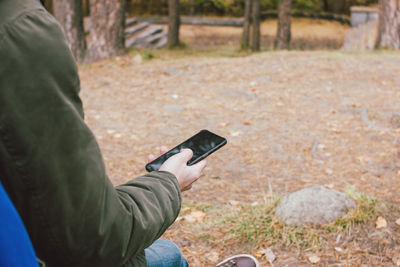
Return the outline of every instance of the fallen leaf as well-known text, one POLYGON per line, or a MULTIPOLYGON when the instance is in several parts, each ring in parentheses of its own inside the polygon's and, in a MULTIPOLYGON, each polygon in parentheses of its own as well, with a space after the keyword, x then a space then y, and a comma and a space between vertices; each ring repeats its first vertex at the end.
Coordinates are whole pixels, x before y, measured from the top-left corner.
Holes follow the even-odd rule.
POLYGON ((265 255, 270 264, 274 263, 273 262, 276 258, 275 254, 273 252, 270 248, 267 248, 266 251, 265 255))
POLYGON ((265 254, 265 250, 259 250, 261 251, 257 251, 255 254, 256 257, 259 258, 263 257, 265 254))
POLYGON ((212 251, 212 252, 205 254, 205 257, 211 262, 218 262, 219 258, 219 254, 215 251, 212 251))
POLYGON ((143 61, 142 56, 138 54, 133 57, 133 61, 138 64, 142 63, 143 61))
POLYGON ((233 206, 237 206, 241 205, 241 202, 239 201, 234 200, 230 200, 228 203, 233 206))
POLYGON ((309 256, 308 260, 313 264, 318 263, 320 261, 320 257, 319 257, 316 255, 311 255, 313 256, 309 256))
POLYGON ((269 248, 265 249, 262 249, 256 252, 255 256, 259 258, 263 258, 261 257, 265 256, 269 263, 272 264, 272 263, 276 258, 275 253, 274 255, 273 251, 269 248))
POLYGON ((339 247, 334 247, 335 251, 340 252, 341 253, 345 251, 341 248, 339 247))
POLYGON ((357 158, 361 163, 365 163, 369 161, 370 159, 370 157, 366 156, 360 156, 357 158))
POLYGON ((230 124, 227 122, 221 122, 219 125, 222 127, 225 127, 230 124))
POLYGON ((398 255, 394 256, 392 259, 392 261, 396 266, 400 266, 400 256, 396 256, 398 255))
POLYGON ((330 189, 333 189, 334 188, 334 184, 325 184, 324 186, 330 189))
POLYGON ((195 223, 196 221, 196 219, 190 215, 187 215, 181 218, 189 223, 195 223))
POLYGON ((237 132, 231 132, 230 135, 234 137, 236 137, 240 135, 241 134, 240 131, 235 131, 237 132))
POLYGON ((248 126, 252 124, 251 123, 247 121, 244 121, 243 124, 244 125, 248 126))
POLYGON ((387 223, 386 219, 380 216, 379 216, 376 221, 376 229, 381 229, 387 227, 387 223))
POLYGON ((198 221, 202 221, 206 215, 204 212, 200 211, 194 211, 188 215, 184 216, 183 219, 190 223, 193 223, 198 221))

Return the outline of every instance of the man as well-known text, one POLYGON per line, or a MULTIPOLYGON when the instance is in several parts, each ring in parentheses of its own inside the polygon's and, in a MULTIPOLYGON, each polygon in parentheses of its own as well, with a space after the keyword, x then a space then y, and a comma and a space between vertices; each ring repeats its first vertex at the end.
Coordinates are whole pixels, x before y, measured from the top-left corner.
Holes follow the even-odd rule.
POLYGON ((205 166, 205 160, 191 167, 185 165, 192 155, 191 150, 185 150, 166 161, 158 172, 153 172, 117 187, 112 185, 106 174, 101 154, 93 134, 84 123, 82 106, 79 96, 79 79, 76 65, 60 28, 54 18, 46 12, 39 0, 0 0, 0 179, 25 224, 37 255, 48 266, 145 266, 147 261, 153 260, 161 249, 172 253, 182 266, 188 265, 174 244, 163 239, 154 243, 175 220, 179 212, 181 204, 181 191, 189 189, 205 166))
MULTIPOLYGON (((26 226, 37 256, 48 266, 88 267, 149 266, 188 266, 178 247, 170 241, 159 238, 177 217, 181 206, 181 191, 188 190, 198 178, 206 164, 204 160, 192 166, 185 164, 192 156, 192 150, 185 149, 165 162, 158 172, 153 172, 115 188, 106 175, 100 150, 92 133, 84 122, 82 105, 79 96, 79 79, 76 65, 60 28, 54 18, 48 14, 38 0, 0 0, 0 180, 26 226)), ((3 231, 0 240, 11 251, 21 250, 19 262, 24 260, 21 255, 27 255, 24 266, 38 266, 33 260, 35 255, 25 234, 14 235, 10 232, 3 231), (10 236, 14 237, 14 242, 10 242, 10 236)), ((238 255, 218 263, 219 267, 230 266, 247 267, 259 266, 251 255, 238 255)), ((4 201, 7 215, 12 207, 10 202, 4 201)), ((11 229, 24 229, 20 225, 11 229)), ((10 226, 4 219, 3 224, 10 226)))

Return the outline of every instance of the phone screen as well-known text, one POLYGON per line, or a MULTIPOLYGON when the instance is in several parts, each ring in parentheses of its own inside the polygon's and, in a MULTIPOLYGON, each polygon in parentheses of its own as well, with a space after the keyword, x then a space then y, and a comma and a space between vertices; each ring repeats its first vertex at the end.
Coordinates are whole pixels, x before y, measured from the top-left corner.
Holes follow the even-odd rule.
POLYGON ((193 152, 193 157, 188 161, 187 165, 192 165, 200 161, 205 158, 209 155, 223 146, 227 143, 226 139, 211 132, 207 130, 201 130, 200 132, 185 141, 167 152, 146 165, 146 170, 150 172, 158 170, 163 163, 170 157, 180 152, 181 149, 186 148, 190 148, 193 152))

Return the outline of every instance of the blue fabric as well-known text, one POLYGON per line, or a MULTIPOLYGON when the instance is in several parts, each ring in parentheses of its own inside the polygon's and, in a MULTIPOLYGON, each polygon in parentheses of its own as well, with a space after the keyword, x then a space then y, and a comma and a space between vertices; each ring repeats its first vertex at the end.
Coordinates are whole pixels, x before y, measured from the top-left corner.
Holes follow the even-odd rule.
POLYGON ((3 187, 0 182, 0 266, 14 267, 26 267, 39 266, 31 243, 26 230, 16 210, 3 187))
POLYGON ((145 249, 146 262, 148 267, 189 267, 188 263, 177 246, 177 245, 169 240, 165 239, 159 239, 154 242, 151 246, 145 249))

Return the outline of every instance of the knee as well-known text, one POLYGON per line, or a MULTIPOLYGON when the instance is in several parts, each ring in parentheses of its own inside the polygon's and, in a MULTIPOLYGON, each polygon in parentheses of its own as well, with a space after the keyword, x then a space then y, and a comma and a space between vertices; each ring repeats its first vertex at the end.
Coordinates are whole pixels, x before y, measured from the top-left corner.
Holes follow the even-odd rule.
POLYGON ((178 246, 174 243, 171 241, 167 239, 159 239, 161 240, 157 240, 162 243, 162 244, 168 251, 166 256, 170 261, 171 262, 176 264, 176 266, 183 267, 184 267, 188 266, 187 262, 178 246))
POLYGON ((166 266, 183 267, 187 267, 188 264, 182 253, 177 245, 171 241, 167 239, 160 239, 155 242, 149 248, 145 250, 146 254, 147 266, 166 266))

